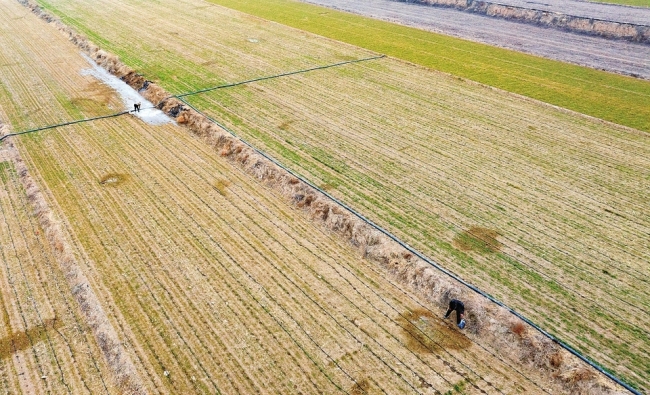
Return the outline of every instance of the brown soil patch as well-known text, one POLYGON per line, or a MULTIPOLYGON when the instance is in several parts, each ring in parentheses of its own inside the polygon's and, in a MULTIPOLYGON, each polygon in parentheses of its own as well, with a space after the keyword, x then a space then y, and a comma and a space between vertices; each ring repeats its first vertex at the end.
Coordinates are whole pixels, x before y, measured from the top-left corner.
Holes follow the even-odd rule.
POLYGON ((127 174, 114 173, 110 173, 105 175, 99 180, 100 185, 111 186, 117 186, 121 184, 126 181, 129 177, 127 174))
POLYGON ((473 251, 483 253, 493 253, 501 251, 502 244, 497 239, 499 232, 495 230, 487 228, 473 226, 467 230, 457 235, 453 240, 453 245, 457 248, 463 251, 473 251))
POLYGON ((31 347, 32 343, 38 343, 44 340, 46 331, 59 328, 63 325, 61 321, 54 318, 44 320, 43 325, 37 325, 25 331, 10 333, 10 335, 0 339, 0 361, 9 358, 17 352, 22 351, 31 347))
POLYGON ((397 320, 403 328, 402 331, 406 341, 406 345, 410 350, 421 353, 426 353, 437 352, 443 349, 463 349, 467 348, 471 345, 471 341, 459 330, 452 324, 445 323, 436 317, 428 310, 420 309, 419 310, 409 311, 403 314, 397 320))
POLYGON ((107 86, 98 81, 91 81, 83 91, 83 96, 75 97, 70 100, 73 105, 85 113, 90 114, 100 114, 104 112, 107 107, 110 108, 112 107, 119 108, 120 104, 113 90, 112 90, 107 86))
POLYGON ((289 120, 282 122, 278 127, 279 129, 287 131, 291 124, 295 122, 294 120, 289 120))
POLYGON ((352 387, 350 391, 350 395, 356 395, 367 394, 370 387, 370 384, 367 378, 363 378, 355 383, 352 387))

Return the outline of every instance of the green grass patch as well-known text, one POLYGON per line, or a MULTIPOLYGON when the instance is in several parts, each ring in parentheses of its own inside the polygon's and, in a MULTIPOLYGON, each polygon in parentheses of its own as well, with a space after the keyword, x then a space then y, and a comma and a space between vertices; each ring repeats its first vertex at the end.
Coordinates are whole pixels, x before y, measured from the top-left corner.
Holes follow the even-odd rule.
POLYGON ((650 132, 650 82, 503 49, 387 22, 290 0, 271 0, 262 2, 249 0, 208 0, 213 3, 364 48, 427 67, 472 80, 626 126, 650 132))

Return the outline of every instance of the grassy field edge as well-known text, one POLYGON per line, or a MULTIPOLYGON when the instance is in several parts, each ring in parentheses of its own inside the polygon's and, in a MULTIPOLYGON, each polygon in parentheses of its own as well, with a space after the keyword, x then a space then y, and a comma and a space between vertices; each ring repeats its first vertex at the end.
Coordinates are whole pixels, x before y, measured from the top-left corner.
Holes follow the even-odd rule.
POLYGON ((468 79, 622 125, 650 132, 650 82, 638 79, 516 52, 357 15, 290 0, 272 0, 264 2, 229 0, 207 0, 213 3, 296 28, 361 47, 430 68, 468 79))

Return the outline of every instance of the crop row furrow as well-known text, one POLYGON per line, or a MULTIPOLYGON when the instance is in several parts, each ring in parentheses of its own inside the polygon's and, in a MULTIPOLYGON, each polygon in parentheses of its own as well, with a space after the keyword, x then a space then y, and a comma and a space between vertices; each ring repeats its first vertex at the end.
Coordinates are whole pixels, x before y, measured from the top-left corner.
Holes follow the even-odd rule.
MULTIPOLYGON (((253 261, 258 261, 263 260, 264 254, 260 254, 257 256, 254 255, 248 260, 253 261)), ((243 247, 241 252, 247 252, 249 255, 251 252, 251 250, 255 249, 255 246, 250 245, 247 247, 243 247)), ((251 240, 255 238, 255 236, 248 235, 244 233, 240 239, 245 240, 251 240)), ((232 218, 234 219, 226 221, 226 223, 236 223, 238 222, 236 218, 232 218)), ((240 234, 242 231, 246 231, 245 229, 240 228, 234 230, 240 234)), ((331 335, 330 338, 337 338, 337 335, 331 335)), ((223 215, 224 211, 220 210, 219 214, 223 215)), ((314 318, 313 322, 321 322, 315 319, 314 318)), ((206 228, 210 228, 209 224, 206 228)), ((304 309, 296 309, 299 311, 304 309)), ((168 191, 168 188, 163 189, 168 191)), ((184 176, 188 176, 185 173, 184 176)), ((324 322, 328 322, 325 319, 324 322)), ((225 243, 228 245, 229 243, 225 243)), ((232 241, 235 242, 235 240, 232 241)))
MULTIPOLYGON (((62 362, 54 355, 59 369, 63 374, 62 366, 74 366, 77 374, 72 377, 82 381, 74 385, 74 392, 78 392, 81 386, 89 393, 96 393, 103 392, 108 393, 108 389, 96 357, 100 352, 96 348, 94 341, 88 334, 89 331, 81 321, 78 312, 71 306, 74 302, 61 272, 56 264, 54 256, 49 252, 43 231, 37 223, 33 215, 26 215, 31 211, 26 193, 20 193, 17 216, 24 215, 28 217, 28 222, 25 226, 26 231, 36 236, 33 240, 37 245, 29 247, 30 253, 38 255, 32 262, 38 277, 37 281, 29 280, 35 287, 42 284, 45 292, 45 300, 53 302, 54 318, 52 324, 52 328, 65 343, 65 350, 61 354, 62 362), (35 263, 44 261, 44 265, 35 263), (73 347, 71 341, 78 346, 73 347), (67 331, 67 337, 62 333, 67 331), (78 348, 80 342, 83 346, 78 348), (49 289, 52 284, 54 289, 49 289), (91 344, 95 345, 94 351, 91 344)), ((71 385, 66 384, 62 375, 61 379, 68 389, 71 390, 71 385)), ((23 231, 26 240, 29 239, 23 231)), ((42 325, 43 318, 39 317, 42 325)))
MULTIPOLYGON (((359 147, 373 147, 372 152, 365 152, 364 150, 365 155, 361 155, 364 163, 373 163, 373 158, 377 158, 376 151, 386 152, 386 156, 390 157, 396 155, 393 150, 393 147, 381 144, 381 141, 389 141, 387 139, 394 133, 390 129, 390 133, 386 134, 385 138, 380 139, 379 144, 368 144, 368 142, 364 143, 361 139, 358 144, 355 144, 351 147, 344 147, 349 151, 351 149, 356 154, 355 157, 359 154, 359 147), (394 154, 390 154, 392 150, 394 154)), ((364 130, 373 130, 372 126, 372 122, 368 121, 365 129, 355 130, 356 133, 349 134, 351 126, 352 127, 355 117, 368 117, 367 111, 354 116, 346 114, 343 114, 343 118, 349 117, 351 119, 346 119, 334 120, 334 124, 340 124, 341 128, 336 130, 345 130, 345 135, 341 135, 341 139, 333 139, 334 142, 339 141, 346 141, 353 138, 349 136, 365 136, 369 134, 364 130)), ((308 113, 310 118, 315 117, 320 112, 326 111, 324 112, 331 114, 335 109, 324 107, 322 103, 321 103, 313 108, 308 108, 307 111, 299 107, 294 109, 296 113, 308 113)), ((304 93, 302 100, 295 106, 299 106, 305 103, 313 103, 316 99, 322 97, 316 93, 318 92, 311 92, 319 87, 313 87, 314 89, 306 91, 310 93, 304 93), (316 95, 316 98, 308 95, 312 95, 316 95)), ((509 172, 515 172, 510 175, 523 175, 528 173, 526 172, 519 172, 519 169, 524 169, 530 164, 526 162, 517 163, 517 166, 509 166, 509 172)), ((490 173, 483 171, 482 172, 478 166, 474 166, 470 171, 455 171, 454 176, 458 177, 466 173, 471 174, 478 172, 491 177, 490 173)), ((462 167, 472 163, 474 155, 469 155, 463 158, 463 162, 454 165, 454 170, 462 170, 462 167)), ((430 156, 428 161, 418 161, 408 168, 428 169, 430 161, 430 156)), ((549 182, 548 177, 541 177, 539 180, 540 183, 548 188, 554 189, 554 184, 549 182)), ((443 163, 448 162, 453 163, 458 162, 458 158, 450 156, 445 156, 443 163)), ((484 150, 486 141, 482 140, 478 141, 470 136, 470 140, 474 141, 476 146, 481 145, 484 150)), ((530 185, 530 188, 526 188, 527 192, 539 190, 538 189, 537 185, 530 185)), ((621 190, 634 190, 637 188, 617 188, 621 190)), ((564 199, 559 199, 558 204, 564 205, 564 199)), ((580 210, 582 205, 572 207, 575 210, 580 210)), ((441 179, 446 180, 453 179, 453 177, 441 177, 441 179)), ((576 184, 578 180, 569 180, 570 184, 576 184)), ((499 151, 500 147, 490 147, 495 149, 490 151, 499 151)), ((383 131, 379 130, 370 135, 373 136, 383 131)), ((489 194, 492 190, 488 189, 485 193, 489 194)), ((499 141, 501 147, 505 144, 501 141, 499 141)), ((350 108, 355 103, 348 103, 350 108)), ((562 193, 563 189, 557 189, 557 191, 562 193)), ((285 82, 275 82, 275 84, 280 84, 285 82)), ((524 177, 515 177, 518 179, 524 179, 524 177)), ((297 91, 296 87, 290 91, 297 91)), ((585 195, 584 198, 589 198, 589 195, 585 195)), ((545 167, 549 167, 549 165, 545 163, 545 167)), ((318 117, 318 119, 323 119, 323 117, 318 117)), ((530 158, 530 154, 525 156, 530 158)), ((597 189, 602 189, 600 185, 597 189)), ((617 226, 615 222, 612 226, 617 226)), ((358 156, 355 160, 359 161, 358 156)), ((453 145, 454 139, 451 139, 453 145)), ((408 157, 402 159, 408 160, 408 157)), ((462 189, 466 188, 461 185, 462 189)), ((448 141, 446 145, 450 145, 448 141)), ((313 136, 314 131, 311 131, 313 136)), ((430 163, 437 163, 434 161, 430 163)), ((324 91, 322 94, 326 94, 324 91)), ((547 155, 543 157, 549 157, 547 155)), ((460 184, 458 181, 456 184, 460 184)))
POLYGON ((368 208, 371 209, 373 208, 368 208))
MULTIPOLYGON (((276 245, 286 248, 291 248, 289 246, 294 243, 298 244, 302 249, 306 248, 314 258, 314 261, 310 260, 311 263, 301 262, 307 269, 313 273, 314 277, 321 279, 321 275, 325 275, 323 271, 316 272, 311 266, 319 260, 324 261, 322 252, 327 252, 327 248, 324 246, 319 246, 318 250, 322 253, 318 255, 316 253, 307 247, 301 242, 302 238, 291 237, 287 234, 287 239, 276 245)), ((367 295, 365 296, 361 294, 357 288, 353 287, 354 291, 364 298, 364 301, 368 303, 371 308, 377 309, 380 313, 382 315, 395 323, 387 314, 387 313, 378 309, 373 303, 369 301, 367 295)), ((322 280, 327 283, 331 291, 336 291, 340 288, 349 288, 352 284, 346 280, 347 286, 344 284, 331 284, 326 280, 322 280)), ((299 287, 299 289, 308 289, 311 282, 306 281, 304 276, 300 278, 304 281, 299 287)), ((285 267, 280 273, 288 273, 292 271, 291 267, 285 265, 281 265, 285 267)), ((231 191, 237 195, 237 199, 234 201, 244 201, 247 199, 243 196, 238 195, 233 191, 231 191)), ((331 263, 329 263, 329 269, 335 272, 338 276, 342 276, 339 272, 334 269, 331 263)), ((205 174, 201 176, 201 180, 205 183, 207 180, 208 175, 205 174)), ((334 300, 328 299, 329 302, 338 306, 341 306, 341 303, 338 303, 334 300)), ((273 223, 279 223, 274 219, 270 219, 266 218, 273 223)), ((197 168, 195 171, 197 174, 203 168, 197 168)), ((363 313, 364 308, 360 306, 359 312, 363 313)), ((348 299, 342 294, 342 296, 346 299, 348 303, 353 303, 348 299)), ((376 318, 368 317, 376 323, 377 319, 376 318)), ((336 262, 330 256, 328 261, 336 262)), ((267 213, 263 213, 262 215, 267 216, 267 213)), ((403 329, 402 325, 396 324, 403 329)), ((272 237, 272 234, 267 236, 272 237)), ((296 277, 295 278, 291 281, 295 281, 296 277)), ((262 229, 266 229, 263 226, 262 229)), ((368 316, 367 312, 365 316, 368 316)), ((398 309, 393 309, 396 311, 398 309)), ((439 361, 441 359, 438 357, 439 361)), ((265 256, 268 254, 264 254, 265 256)))
MULTIPOLYGON (((456 183, 458 188, 459 187, 463 189, 465 189, 467 188, 460 183, 456 183)), ((346 160, 351 162, 351 164, 353 160, 354 162, 354 158, 346 157, 346 160)), ((426 201, 426 195, 424 196, 418 196, 418 198, 424 198, 426 201)), ((416 199, 413 201, 420 201, 420 199, 416 199)), ((364 171, 368 171, 367 167, 364 171)), ((516 207, 515 206, 514 211, 516 211, 516 207)), ((369 144, 363 144, 366 146, 369 144)), ((362 134, 363 132, 361 131, 360 133, 362 134)), ((263 125, 260 127, 264 127, 263 125)), ((414 203, 410 203, 408 204, 412 204, 414 203)), ((620 232, 619 232, 617 233, 622 233, 620 232)))
MULTIPOLYGON (((366 207, 367 209, 371 210, 374 208, 372 207, 366 207)), ((408 203, 412 206, 415 205, 414 203, 410 202, 408 203)), ((396 200, 399 199, 399 194, 397 199, 396 197, 396 200)), ((462 229, 464 228, 459 226, 460 229, 462 229)), ((406 207, 409 207, 407 206, 409 205, 405 204, 406 207)), ((371 170, 367 169, 365 170, 369 171, 371 170)), ((424 227, 427 224, 423 224, 424 227)), ((422 209, 425 210, 424 206, 422 209)), ((385 194, 385 189, 384 192, 385 194)), ((550 267, 549 269, 551 269, 550 267)))
MULTIPOLYGON (((140 288, 147 289, 148 284, 141 279, 139 271, 128 264, 129 260, 139 256, 141 252, 133 248, 129 242, 116 240, 118 226, 108 227, 113 219, 114 212, 98 194, 96 182, 83 184, 83 180, 76 176, 69 182, 61 185, 72 193, 83 191, 84 197, 94 202, 102 202, 97 205, 85 205, 83 215, 77 218, 88 223, 78 225, 85 229, 90 229, 96 236, 100 249, 89 249, 94 261, 112 263, 106 267, 99 266, 99 274, 112 291, 112 297, 119 308, 120 314, 129 322, 126 326, 134 329, 142 335, 138 339, 145 344, 146 360, 158 363, 154 368, 156 377, 160 377, 165 370, 174 370, 177 358, 187 362, 186 348, 179 350, 174 347, 174 334, 169 331, 173 326, 165 330, 160 326, 166 321, 165 312, 160 308, 159 301, 153 293, 141 293, 140 288), (143 328, 140 317, 145 317, 147 322, 143 328), (130 254, 125 253, 125 248, 129 248, 130 254), (165 358, 171 354, 172 360, 165 358)), ((70 152, 69 158, 57 157, 48 165, 53 169, 62 168, 84 170, 86 165, 72 148, 69 142, 60 135, 53 135, 52 148, 70 152)), ((179 382, 174 376, 166 380, 162 379, 156 380, 156 385, 169 385, 177 391, 185 389, 184 383, 179 382), (165 380, 167 384, 160 381, 165 380)), ((189 384, 190 388, 203 385, 202 381, 189 384)), ((215 389, 209 382, 204 390, 215 389)), ((82 196, 77 196, 74 201, 83 201, 82 196)), ((39 158, 39 162, 46 162, 43 158, 39 158)))

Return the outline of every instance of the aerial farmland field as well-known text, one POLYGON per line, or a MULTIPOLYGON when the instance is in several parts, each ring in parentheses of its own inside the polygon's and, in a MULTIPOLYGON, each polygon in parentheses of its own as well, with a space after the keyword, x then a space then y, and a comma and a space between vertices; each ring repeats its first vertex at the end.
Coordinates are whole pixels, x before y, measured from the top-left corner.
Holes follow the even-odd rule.
MULTIPOLYGON (((440 318, 444 309, 394 273, 389 273, 301 209, 303 196, 288 196, 228 158, 231 151, 213 149, 215 137, 196 138, 181 124, 150 125, 131 114, 14 137, 3 152, 3 287, 8 355, 28 361, 2 359, 6 392, 122 393, 126 382, 135 393, 507 393, 610 392, 612 383, 536 341, 532 331, 509 323, 505 315, 491 314, 482 325, 501 325, 500 342, 491 342, 476 321, 465 333, 440 318), (85 279, 86 292, 102 314, 89 315, 58 256, 57 250, 69 251, 85 279), (57 238, 37 213, 47 207, 57 219, 57 238), (514 353, 506 344, 526 344, 538 353, 514 353), (574 377, 583 377, 590 386, 571 386, 574 377), (108 335, 116 348, 107 351, 103 338, 108 335), (27 171, 42 191, 35 194, 27 171)), ((218 85, 361 59, 368 60, 214 90, 184 99, 337 198, 342 200, 464 279, 500 299, 609 370, 644 390, 648 377, 648 229, 648 133, 602 121, 391 58, 198 0, 149 2, 131 0, 85 3, 54 0, 40 3, 165 90, 177 94, 218 85)), ((15 1, 1 2, 0 119, 14 131, 120 112, 127 103, 89 72, 93 66, 65 36, 15 1)))
MULTIPOLYGON (((6 139, 0 149, 0 234, 3 238, 0 276, 3 311, 1 377, 2 393, 352 393, 461 393, 476 394, 560 392, 566 390, 545 371, 521 364, 471 332, 463 333, 441 318, 443 311, 405 286, 284 199, 279 192, 264 185, 176 123, 151 125, 130 114, 113 118, 47 130, 6 139), (105 349, 106 337, 117 336, 116 351, 105 349), (83 287, 70 287, 75 278, 83 278, 83 287), (95 325, 98 319, 106 319, 102 327, 95 325), (128 381, 130 392, 121 385, 128 381)), ((124 105, 117 93, 90 75, 91 64, 65 36, 15 2, 0 1, 1 87, 0 118, 11 132, 122 111, 124 105)), ((503 333, 503 338, 516 342, 523 333, 503 333)))
MULTIPOLYGON (((389 58, 217 90, 186 99, 333 195, 343 200, 465 279, 507 303, 594 360, 639 386, 648 382, 650 345, 648 328, 650 302, 647 291, 649 250, 648 191, 650 147, 647 132, 615 125, 389 58)), ((126 0, 102 4, 106 14, 124 11, 118 21, 95 12, 95 7, 62 0, 41 3, 174 94, 347 59, 367 57, 372 53, 198 1, 162 2, 158 5, 126 0), (169 30, 161 34, 147 34, 147 28, 136 21, 146 19, 169 30)))

